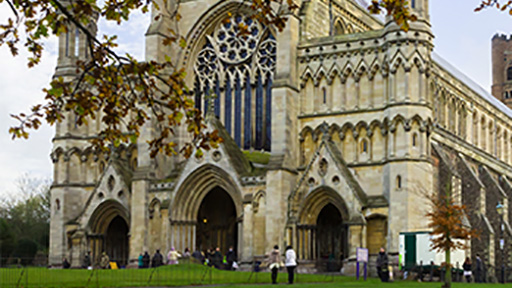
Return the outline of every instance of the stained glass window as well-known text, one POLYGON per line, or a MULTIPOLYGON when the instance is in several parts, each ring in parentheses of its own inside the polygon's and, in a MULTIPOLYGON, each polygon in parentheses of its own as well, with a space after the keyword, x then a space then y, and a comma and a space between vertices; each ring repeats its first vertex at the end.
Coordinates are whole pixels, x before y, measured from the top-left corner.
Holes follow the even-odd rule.
POLYGON ((213 92, 218 96, 215 100, 215 115, 221 119, 226 129, 241 148, 246 149, 253 148, 259 150, 264 149, 270 152, 271 132, 272 81, 276 59, 276 42, 269 29, 249 17, 235 14, 230 20, 218 24, 214 32, 206 36, 206 40, 202 50, 198 53, 194 68, 196 76, 195 91, 196 107, 206 112, 205 96, 213 92), (246 25, 248 34, 240 34, 239 25, 246 25))

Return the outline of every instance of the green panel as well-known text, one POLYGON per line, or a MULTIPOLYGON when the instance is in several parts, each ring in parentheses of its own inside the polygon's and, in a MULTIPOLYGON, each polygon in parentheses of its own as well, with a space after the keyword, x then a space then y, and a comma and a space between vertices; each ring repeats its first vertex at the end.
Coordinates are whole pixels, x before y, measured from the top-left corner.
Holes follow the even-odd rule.
POLYGON ((405 235, 405 269, 409 269, 413 268, 416 264, 416 236, 414 235, 405 235))

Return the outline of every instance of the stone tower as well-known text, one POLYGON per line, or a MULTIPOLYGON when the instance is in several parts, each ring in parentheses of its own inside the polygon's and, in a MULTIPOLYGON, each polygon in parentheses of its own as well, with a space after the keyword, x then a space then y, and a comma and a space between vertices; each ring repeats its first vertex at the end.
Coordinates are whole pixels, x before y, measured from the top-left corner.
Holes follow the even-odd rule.
MULTIPOLYGON (((73 225, 66 225, 72 222, 79 215, 85 196, 85 191, 90 191, 96 178, 91 172, 100 164, 86 154, 92 151, 86 149, 90 144, 87 139, 97 131, 92 127, 96 127, 95 121, 91 121, 89 126, 77 126, 72 113, 68 112, 62 122, 57 122, 55 134, 53 141, 53 150, 51 157, 54 167, 54 180, 51 192, 51 201, 52 205, 50 229, 50 263, 59 263, 65 257, 80 264, 78 249, 71 251, 65 249, 70 242, 77 247, 83 247, 82 238, 82 232, 73 225), (82 165, 87 166, 83 171, 82 165)), ((75 25, 70 24, 67 32, 59 35, 58 58, 54 78, 62 78, 66 81, 73 81, 77 73, 77 60, 84 61, 90 57, 86 36, 75 25)), ((87 28, 94 36, 97 32, 97 14, 89 23, 87 28)), ((65 6, 70 2, 62 1, 65 6)))
POLYGON ((501 34, 495 34, 492 39, 492 95, 504 103, 509 107, 512 107, 512 43, 511 38, 501 34))

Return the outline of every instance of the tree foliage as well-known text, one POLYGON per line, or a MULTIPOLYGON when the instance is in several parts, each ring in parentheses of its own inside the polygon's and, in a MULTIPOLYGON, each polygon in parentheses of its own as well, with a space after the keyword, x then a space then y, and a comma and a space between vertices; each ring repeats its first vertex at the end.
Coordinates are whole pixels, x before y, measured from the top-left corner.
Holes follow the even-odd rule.
POLYGON ((464 242, 459 240, 469 240, 472 238, 477 236, 476 230, 470 228, 464 225, 463 220, 466 216, 466 206, 461 204, 456 204, 454 198, 446 193, 441 193, 437 196, 432 195, 429 199, 431 203, 431 211, 427 215, 429 222, 428 228, 432 228, 431 236, 435 236, 432 239, 431 249, 436 250, 439 252, 444 252, 449 250, 466 249, 467 247, 464 242))
POLYGON ((7 198, 0 199, 0 257, 5 259, 11 257, 25 258, 31 260, 37 251, 41 251, 47 253, 49 242, 50 200, 50 181, 33 178, 23 174, 18 180, 17 191, 7 198))
POLYGON ((478 7, 475 8, 475 12, 478 12, 486 8, 489 8, 494 7, 501 11, 506 11, 506 9, 511 16, 512 14, 512 1, 508 0, 503 1, 501 0, 483 0, 478 7))
POLYGON ((428 227, 432 229, 431 235, 433 236, 431 242, 431 249, 445 253, 445 260, 446 270, 445 283, 443 287, 447 288, 451 287, 451 251, 468 248, 467 241, 478 236, 478 231, 467 226, 463 221, 466 217, 466 206, 462 204, 458 204, 455 198, 456 195, 452 195, 450 182, 439 193, 425 194, 430 204, 430 210, 426 215, 429 221, 428 227))

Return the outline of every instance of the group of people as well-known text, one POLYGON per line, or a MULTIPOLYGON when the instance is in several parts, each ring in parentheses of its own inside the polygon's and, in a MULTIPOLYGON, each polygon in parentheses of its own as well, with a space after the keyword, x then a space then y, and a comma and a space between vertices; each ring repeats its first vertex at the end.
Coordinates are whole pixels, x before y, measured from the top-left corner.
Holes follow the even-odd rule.
POLYGON ((232 246, 231 246, 224 256, 219 247, 208 249, 204 252, 197 250, 192 253, 192 258, 199 263, 213 267, 219 269, 231 270, 235 270, 238 268, 236 252, 234 250, 232 246))
MULTIPOLYGON (((165 264, 173 265, 178 264, 178 259, 182 257, 182 256, 173 246, 167 254, 167 260, 165 261, 164 257, 158 248, 152 258, 147 251, 143 254, 141 253, 138 258, 138 268, 156 268, 161 266, 165 264)), ((190 254, 187 247, 184 254, 189 258, 190 254)))

